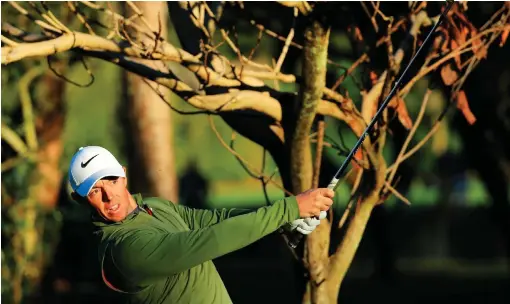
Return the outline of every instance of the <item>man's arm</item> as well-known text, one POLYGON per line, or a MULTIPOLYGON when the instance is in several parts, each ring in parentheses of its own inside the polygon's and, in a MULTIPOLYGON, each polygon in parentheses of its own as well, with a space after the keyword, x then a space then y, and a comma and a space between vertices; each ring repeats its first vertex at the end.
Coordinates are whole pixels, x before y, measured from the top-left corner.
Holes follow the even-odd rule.
POLYGON ((196 209, 184 206, 183 205, 171 204, 179 214, 192 230, 194 229, 203 228, 216 224, 230 218, 255 211, 255 209, 242 209, 238 208, 226 209, 215 209, 211 210, 203 209, 196 209))
POLYGON ((113 262, 122 274, 136 282, 145 282, 175 274, 244 247, 275 231, 283 225, 299 218, 299 208, 295 197, 289 197, 276 202, 271 206, 259 208, 255 211, 227 219, 215 225, 184 232, 172 233, 166 233, 150 230, 137 232, 118 243, 112 246, 112 254, 113 262))

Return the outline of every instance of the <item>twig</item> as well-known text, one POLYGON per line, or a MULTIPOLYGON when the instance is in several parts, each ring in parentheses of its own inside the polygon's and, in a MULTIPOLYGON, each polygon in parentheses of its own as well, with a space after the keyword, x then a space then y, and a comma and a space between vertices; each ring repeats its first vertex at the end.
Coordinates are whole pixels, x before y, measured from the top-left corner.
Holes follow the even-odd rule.
MULTIPOLYGON (((37 162, 38 160, 38 156, 36 153, 32 152, 27 152, 25 153, 11 158, 1 163, 1 171, 2 173, 7 171, 17 166, 22 163, 28 159, 37 162)), ((2 126, 2 132, 6 131, 3 128, 3 124, 2 126)))
POLYGON ((77 17, 79 20, 85 27, 89 32, 90 34, 95 35, 97 34, 95 32, 87 21, 86 19, 76 6, 74 5, 72 1, 66 1, 67 5, 70 9, 77 17))
MULTIPOLYGON (((248 57, 248 61, 252 61, 252 58, 256 50, 260 45, 260 44, 262 37, 262 31, 259 31, 259 34, 258 34, 256 43, 254 47, 252 48, 248 57)), ((241 78, 242 78, 243 73, 244 65, 242 65, 239 71, 238 77, 241 78)))
MULTIPOLYGON (((348 204, 342 215, 342 216, 338 224, 338 229, 342 229, 342 228, 344 225, 349 214, 353 204, 353 200, 351 199, 348 204)), ((357 197, 358 201, 362 199, 357 197)))
POLYGON ((504 4, 497 12, 493 14, 490 18, 480 29, 480 31, 483 31, 488 27, 493 24, 496 17, 503 13, 507 8, 504 4))
POLYGON ((198 5, 198 9, 202 11, 204 8, 205 2, 186 2, 189 15, 192 17, 191 19, 193 23, 197 28, 201 30, 201 31, 205 37, 209 42, 211 39, 211 34, 210 34, 208 29, 205 27, 204 23, 204 19, 202 15, 203 12, 199 12, 200 15, 198 16, 195 15, 195 10, 198 5))
POLYGON ((25 155, 29 150, 27 146, 18 134, 3 122, 1 124, 1 138, 7 142, 13 149, 13 150, 17 152, 18 155, 25 155))
POLYGON ((137 15, 138 17, 151 33, 155 36, 157 35, 157 32, 153 30, 150 24, 145 17, 143 12, 132 2, 134 1, 127 1, 127 3, 133 10, 137 15))
POLYGON ((37 151, 38 145, 32 102, 30 94, 30 85, 34 79, 43 73, 44 71, 41 66, 36 66, 28 71, 19 81, 18 86, 23 115, 23 120, 26 140, 29 151, 37 151))
POLYGON ((44 15, 48 16, 47 18, 52 21, 55 25, 57 27, 62 30, 62 31, 67 33, 71 33, 72 31, 57 18, 45 3, 44 1, 41 1, 41 4, 44 9, 46 12, 43 16, 44 18, 44 15))
MULTIPOLYGON (((254 20, 249 20, 250 24, 256 27, 257 29, 262 30, 269 36, 277 39, 283 42, 286 42, 287 38, 272 31, 259 24, 254 20)), ((295 47, 298 49, 302 50, 303 46, 295 42, 291 41, 289 45, 295 47)), ((329 59, 327 59, 327 63, 330 64, 343 68, 343 65, 337 63, 329 59)))
MULTIPOLYGON (((94 2, 88 1, 79 1, 92 9, 100 11, 105 13, 111 16, 114 20, 115 28, 117 28, 116 24, 119 20, 125 23, 125 25, 132 27, 132 28, 141 33, 148 36, 148 38, 153 39, 155 38, 155 34, 151 31, 148 32, 143 30, 142 27, 137 24, 130 19, 128 19, 110 9, 105 8, 99 5, 94 2)), ((111 4, 108 1, 107 4, 111 4)))
MULTIPOLYGON (((222 145, 231 153, 235 156, 239 158, 251 171, 256 172, 256 174, 260 176, 264 176, 240 155, 235 151, 230 148, 229 145, 226 144, 221 135, 216 128, 213 120, 211 115, 208 115, 209 122, 212 129, 216 136, 219 140, 222 145)), ((293 196, 294 194, 283 187, 271 179, 268 178, 267 180, 283 191, 290 196, 293 196)))
POLYGON ((371 22, 373 26, 376 33, 378 33, 379 29, 376 21, 374 17, 375 13, 374 15, 371 15, 366 6, 364 1, 360 1, 360 5, 361 4, 363 9, 367 15, 371 22))
MULTIPOLYGON (((440 126, 441 120, 437 120, 434 124, 433 126, 422 140, 411 149, 405 154, 401 157, 400 163, 401 163, 407 159, 420 149, 429 139, 432 136, 436 133, 440 126)), ((386 174, 387 173, 394 169, 395 164, 392 165, 387 168, 386 174)))
POLYGON ((284 61, 289 48, 291 43, 294 36, 295 25, 298 13, 298 10, 295 6, 294 11, 294 17, 292 23, 291 28, 287 37, 285 41, 285 44, 274 68, 275 75, 279 73, 284 61))
POLYGON ((407 83, 405 87, 400 90, 399 95, 401 96, 409 91, 415 83, 416 81, 420 79, 426 75, 430 72, 437 69, 437 68, 450 59, 455 57, 461 54, 471 51, 473 48, 473 46, 469 47, 468 46, 478 39, 490 33, 504 30, 504 26, 500 26, 498 27, 490 28, 486 30, 479 33, 468 40, 465 43, 453 50, 449 53, 430 66, 424 67, 407 83))
POLYGON ((68 78, 64 75, 56 71, 53 67, 51 63, 51 59, 52 57, 51 55, 47 57, 48 68, 54 73, 54 75, 61 79, 78 87, 85 88, 90 86, 94 83, 95 79, 95 78, 92 72, 88 67, 83 56, 80 58, 80 62, 81 60, 83 66, 90 77, 90 79, 88 83, 82 85, 68 78))
POLYGON ((405 204, 410 205, 411 205, 410 201, 404 196, 400 193, 394 188, 392 187, 390 183, 386 182, 385 183, 386 188, 392 192, 398 199, 402 200, 405 204))
POLYGON ((209 16, 220 30, 220 32, 224 40, 229 46, 238 56, 239 57, 242 64, 247 64, 253 67, 259 68, 268 71, 272 71, 271 67, 265 64, 256 63, 250 60, 243 55, 241 53, 234 43, 233 43, 228 34, 224 29, 220 26, 219 21, 215 16, 211 9, 209 7, 205 1, 204 3, 204 8, 207 13, 209 16))
POLYGON ((3 35, 1 35, 1 41, 6 44, 10 46, 15 46, 19 45, 19 43, 12 40, 8 38, 3 35))
MULTIPOLYGON (((258 179, 261 181, 264 195, 266 202, 267 205, 269 206, 271 203, 268 195, 267 186, 268 181, 265 181, 262 176, 258 179)), ((264 174, 265 170, 266 158, 266 149, 264 146, 263 150, 262 159, 261 169, 261 173, 264 174)), ((274 170, 276 171, 268 178, 272 180, 272 176, 278 171, 274 170)))
POLYGON ((19 5, 15 2, 13 1, 9 1, 9 4, 17 10, 23 15, 31 20, 42 28, 50 31, 56 33, 62 33, 62 30, 47 23, 41 20, 37 19, 26 11, 26 10, 19 5))
POLYGON ((159 89, 159 85, 157 82, 153 87, 153 82, 149 82, 145 77, 141 77, 141 78, 158 96, 174 111, 179 114, 183 115, 187 115, 208 114, 215 114, 215 113, 208 110, 188 111, 178 110, 180 109, 175 108, 172 104, 167 98, 159 89))
MULTIPOLYGON (((337 80, 331 89, 331 90, 335 91, 338 87, 345 79, 347 77, 362 63, 368 60, 369 58, 368 51, 367 51, 358 58, 337 80)), ((381 38, 377 41, 375 46, 376 48, 381 46, 382 44, 386 43, 387 40, 391 39, 391 35, 388 35, 381 38)), ((400 20, 391 28, 390 33, 393 33, 397 31, 400 27, 406 20, 400 20)))
POLYGON ((433 92, 428 88, 423 98, 421 106, 417 117, 415 122, 406 139, 401 149, 393 166, 393 170, 391 171, 389 176, 386 183, 391 184, 395 175, 399 165, 402 163, 404 155, 406 151, 409 144, 422 120, 426 110, 431 92, 433 92))
MULTIPOLYGON (((260 179, 260 175, 258 175, 252 172, 244 163, 239 156, 238 152, 235 150, 234 145, 236 134, 235 130, 232 130, 230 145, 231 150, 235 152, 234 156, 242 167, 251 177, 256 179, 260 179)), ((263 175, 263 168, 261 171, 263 175)))

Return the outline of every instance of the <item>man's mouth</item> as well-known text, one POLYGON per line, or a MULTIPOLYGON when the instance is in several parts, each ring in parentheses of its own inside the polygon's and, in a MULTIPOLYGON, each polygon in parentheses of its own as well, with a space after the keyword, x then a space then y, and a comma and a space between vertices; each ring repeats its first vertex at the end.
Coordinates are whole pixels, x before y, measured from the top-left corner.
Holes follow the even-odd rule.
POLYGON ((113 205, 109 208, 107 210, 108 214, 113 214, 117 211, 118 211, 120 206, 119 204, 115 204, 113 205))

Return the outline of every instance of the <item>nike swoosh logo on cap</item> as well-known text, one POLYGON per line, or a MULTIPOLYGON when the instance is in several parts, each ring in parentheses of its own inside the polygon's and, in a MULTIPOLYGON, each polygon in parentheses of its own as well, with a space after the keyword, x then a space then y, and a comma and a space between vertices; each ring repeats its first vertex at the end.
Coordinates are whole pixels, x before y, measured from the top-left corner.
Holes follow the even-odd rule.
POLYGON ((84 163, 85 162, 81 162, 81 167, 84 168, 89 164, 91 160, 98 156, 100 154, 97 154, 95 155, 88 160, 84 163))

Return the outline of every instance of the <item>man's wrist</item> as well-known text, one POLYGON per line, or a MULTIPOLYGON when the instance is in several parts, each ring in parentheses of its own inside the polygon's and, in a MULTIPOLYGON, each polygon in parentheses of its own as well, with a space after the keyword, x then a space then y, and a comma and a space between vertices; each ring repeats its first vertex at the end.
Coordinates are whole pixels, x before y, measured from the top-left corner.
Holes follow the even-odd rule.
POLYGON ((300 214, 299 207, 296 196, 289 196, 284 199, 286 203, 286 207, 288 208, 287 212, 289 212, 289 222, 291 222, 295 220, 300 219, 300 214))

